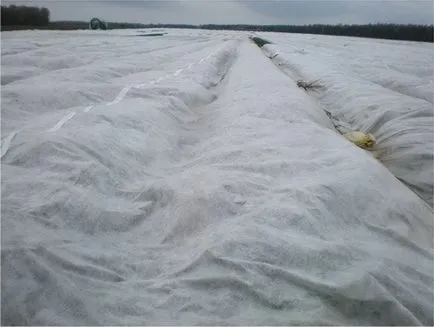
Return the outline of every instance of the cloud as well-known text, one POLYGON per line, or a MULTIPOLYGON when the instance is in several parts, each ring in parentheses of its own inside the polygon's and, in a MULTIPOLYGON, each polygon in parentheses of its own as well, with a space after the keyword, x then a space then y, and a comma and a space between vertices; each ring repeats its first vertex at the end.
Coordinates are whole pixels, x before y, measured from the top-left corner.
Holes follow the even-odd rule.
POLYGON ((336 24, 340 23, 351 24, 377 23, 378 22, 429 24, 433 24, 433 5, 432 1, 422 0, 388 0, 384 1, 376 0, 375 1, 331 0, 324 1, 318 0, 292 1, 278 0, 270 1, 238 0, 241 3, 255 11, 273 18, 283 24, 306 24, 325 23, 336 24))
POLYGON ((222 0, 209 1, 203 0, 185 0, 182 2, 185 7, 185 11, 187 20, 195 24, 247 24, 251 23, 262 24, 270 21, 269 17, 260 12, 256 12, 238 1, 222 0))
POLYGON ((433 4, 431 0, 368 0, 362 1, 352 0, 211 0, 70 0, 3 0, 2 4, 19 4, 43 6, 47 7, 51 13, 52 20, 87 20, 95 16, 110 21, 120 22, 125 21, 145 23, 169 23, 202 24, 210 23, 219 24, 306 24, 323 23, 336 24, 340 23, 349 24, 385 22, 433 24, 433 4))
POLYGON ((226 0, 218 0, 214 1, 206 0, 131 0, 124 1, 120 0, 90 0, 86 1, 74 0, 3 0, 2 5, 17 4, 37 6, 44 6, 50 10, 52 20, 88 20, 93 17, 99 17, 107 21, 120 22, 158 23, 204 24, 209 23, 224 24, 235 23, 264 23, 267 19, 270 23, 270 18, 260 13, 256 12, 236 1, 226 0))

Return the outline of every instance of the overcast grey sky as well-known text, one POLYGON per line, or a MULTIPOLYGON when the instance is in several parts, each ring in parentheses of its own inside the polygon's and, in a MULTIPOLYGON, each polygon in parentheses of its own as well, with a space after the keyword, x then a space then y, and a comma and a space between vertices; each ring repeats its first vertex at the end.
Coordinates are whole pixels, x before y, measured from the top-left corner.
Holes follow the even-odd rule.
POLYGON ((363 1, 349 0, 246 0, 106 0, 3 0, 2 4, 18 4, 42 6, 46 7, 51 11, 51 20, 88 20, 95 16, 110 21, 127 21, 145 23, 176 23, 199 24, 209 23, 220 24, 236 23, 245 24, 303 24, 326 23, 334 24, 343 23, 400 23, 433 24, 433 0, 367 0, 363 1))

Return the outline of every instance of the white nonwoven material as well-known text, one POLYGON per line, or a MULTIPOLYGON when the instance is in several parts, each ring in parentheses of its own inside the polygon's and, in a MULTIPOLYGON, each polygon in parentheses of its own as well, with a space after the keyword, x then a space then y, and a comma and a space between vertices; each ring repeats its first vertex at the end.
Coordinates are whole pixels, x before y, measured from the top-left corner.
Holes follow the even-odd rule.
MULTIPOLYGON (((193 49, 141 73, 121 72, 105 81, 108 91, 97 100, 89 97, 74 105, 68 94, 64 106, 56 110, 49 100, 59 98, 43 88, 44 76, 35 75, 32 84, 23 79, 2 86, 2 138, 2 325, 343 325, 433 325, 433 228, 431 207, 391 173, 385 165, 335 132, 332 123, 318 104, 283 73, 243 34, 233 32, 197 35, 203 31, 170 30, 171 38, 163 38, 170 54, 187 39, 193 49), (26 96, 14 95, 19 86, 39 87, 32 98, 30 88, 26 96), (53 131, 53 127, 70 114, 75 114, 53 131), (195 38, 209 40, 196 48, 195 38)), ((81 45, 93 41, 82 53, 97 51, 98 43, 110 42, 107 57, 116 52, 119 56, 111 62, 102 55, 87 67, 98 66, 107 77, 117 61, 128 62, 129 53, 116 44, 134 51, 152 47, 150 39, 124 41, 123 34, 70 33, 68 42, 62 43, 63 34, 31 32, 8 34, 14 41, 2 40, 2 48, 24 48, 30 39, 50 37, 54 46, 43 51, 60 51, 69 44, 81 45)), ((154 60, 152 50, 142 60, 154 60)), ((74 78, 88 75, 80 70, 74 78)))
POLYGON ((323 87, 310 93, 324 109, 328 111, 337 119, 353 129, 373 134, 377 140, 377 145, 372 153, 398 178, 430 205, 434 206, 433 197, 434 173, 433 163, 434 141, 434 117, 433 100, 434 56, 431 44, 425 43, 347 38, 318 37, 305 35, 294 35, 285 38, 281 35, 264 33, 274 44, 263 47, 268 56, 276 55, 273 60, 281 70, 296 80, 316 81, 323 87))

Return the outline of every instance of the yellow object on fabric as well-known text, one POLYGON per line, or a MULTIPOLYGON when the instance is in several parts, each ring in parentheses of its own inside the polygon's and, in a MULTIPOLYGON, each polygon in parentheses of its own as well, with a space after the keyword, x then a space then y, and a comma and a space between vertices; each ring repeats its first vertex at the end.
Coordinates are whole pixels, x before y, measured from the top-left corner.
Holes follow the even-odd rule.
POLYGON ((376 140, 374 136, 370 133, 366 133, 355 131, 351 132, 347 132, 342 135, 351 142, 360 147, 364 149, 370 149, 374 147, 376 143, 376 140))

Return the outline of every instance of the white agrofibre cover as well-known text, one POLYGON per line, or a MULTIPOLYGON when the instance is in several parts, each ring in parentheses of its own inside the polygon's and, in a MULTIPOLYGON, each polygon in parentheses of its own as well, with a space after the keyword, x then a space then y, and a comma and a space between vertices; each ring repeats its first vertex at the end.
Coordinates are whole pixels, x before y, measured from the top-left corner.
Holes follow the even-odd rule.
POLYGON ((133 37, 134 31, 82 32, 2 32, 2 325, 293 325, 300 324, 391 325, 433 324, 433 238, 432 208, 379 161, 338 134, 319 104, 278 68, 242 33, 171 30, 162 38, 133 37))
POLYGON ((434 140, 433 98, 434 88, 434 55, 432 44, 426 43, 360 39, 355 38, 306 35, 294 35, 287 37, 274 33, 262 33, 275 43, 264 47, 265 53, 288 75, 297 80, 315 81, 323 87, 310 94, 337 119, 346 123, 354 129, 374 134, 379 144, 373 152, 378 158, 393 174, 427 202, 432 208, 433 202, 434 169, 433 164, 434 140))

